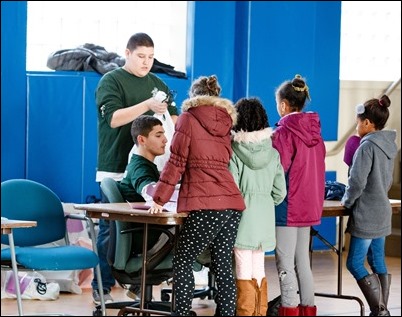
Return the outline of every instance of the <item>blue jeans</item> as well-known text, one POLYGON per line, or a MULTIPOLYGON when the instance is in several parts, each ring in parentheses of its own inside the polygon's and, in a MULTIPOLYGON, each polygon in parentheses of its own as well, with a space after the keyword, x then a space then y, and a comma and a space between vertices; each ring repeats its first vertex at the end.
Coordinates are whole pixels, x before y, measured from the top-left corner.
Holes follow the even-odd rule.
MULTIPOLYGON (((111 289, 115 284, 115 280, 112 274, 110 264, 108 263, 107 256, 110 234, 109 220, 101 219, 99 221, 99 229, 97 238, 96 243, 98 252, 99 262, 102 280, 103 288, 106 293, 110 293, 111 289)), ((98 282, 95 273, 91 284, 94 291, 98 289, 98 282)), ((103 203, 108 202, 101 191, 101 197, 103 203)))
POLYGON ((370 274, 364 264, 367 256, 367 261, 373 273, 380 274, 387 274, 387 267, 385 261, 385 237, 382 237, 374 239, 364 239, 353 236, 351 236, 349 252, 348 255, 346 265, 347 268, 356 280, 359 280, 370 274))

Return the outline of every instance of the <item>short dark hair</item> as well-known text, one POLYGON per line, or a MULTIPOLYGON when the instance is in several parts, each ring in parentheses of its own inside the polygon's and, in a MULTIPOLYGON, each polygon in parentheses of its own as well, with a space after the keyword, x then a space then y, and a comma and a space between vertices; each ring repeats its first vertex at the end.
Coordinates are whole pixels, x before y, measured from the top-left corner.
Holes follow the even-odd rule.
POLYGON ((128 41, 126 48, 131 52, 135 50, 137 47, 141 46, 150 47, 154 47, 154 43, 152 39, 148 34, 144 33, 137 33, 133 35, 132 35, 128 41))
POLYGON ((263 129, 269 127, 268 116, 261 102, 258 98, 242 98, 236 102, 235 107, 237 114, 237 122, 233 129, 236 132, 242 130, 246 132, 258 131, 263 129))
POLYGON ((149 115, 142 115, 133 120, 131 127, 131 135, 135 144, 138 146, 137 136, 141 135, 147 137, 152 130, 154 126, 158 125, 163 126, 162 122, 157 118, 153 116, 149 115))

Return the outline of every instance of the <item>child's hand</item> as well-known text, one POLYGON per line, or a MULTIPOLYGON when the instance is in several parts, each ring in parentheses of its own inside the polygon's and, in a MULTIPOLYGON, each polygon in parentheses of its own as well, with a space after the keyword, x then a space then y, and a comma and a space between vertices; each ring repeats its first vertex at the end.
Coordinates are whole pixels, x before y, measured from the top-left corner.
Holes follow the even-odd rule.
POLYGON ((160 205, 154 202, 153 202, 151 207, 149 208, 148 212, 152 214, 158 213, 162 213, 163 211, 163 206, 160 205))

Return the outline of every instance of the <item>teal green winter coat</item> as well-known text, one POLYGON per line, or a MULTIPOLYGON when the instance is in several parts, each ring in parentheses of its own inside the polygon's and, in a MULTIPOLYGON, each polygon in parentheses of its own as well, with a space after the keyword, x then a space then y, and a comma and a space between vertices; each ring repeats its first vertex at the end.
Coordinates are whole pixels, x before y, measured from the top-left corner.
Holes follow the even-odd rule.
POLYGON ((235 247, 243 249, 254 250, 262 249, 265 252, 274 250, 276 245, 275 230, 275 206, 282 202, 286 195, 286 185, 283 168, 281 164, 278 151, 272 147, 271 136, 272 130, 269 128, 260 131, 246 132, 241 131, 233 134, 232 143, 233 154, 230 163, 229 168, 244 198, 246 208, 243 212, 238 231, 235 247))

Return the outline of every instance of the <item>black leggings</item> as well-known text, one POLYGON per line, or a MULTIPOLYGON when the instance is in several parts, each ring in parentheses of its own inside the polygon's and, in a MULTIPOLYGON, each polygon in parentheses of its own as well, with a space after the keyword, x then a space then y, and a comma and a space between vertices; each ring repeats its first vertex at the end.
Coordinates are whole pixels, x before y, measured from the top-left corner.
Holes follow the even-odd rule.
POLYGON ((193 266, 196 259, 208 246, 211 251, 211 270, 216 276, 218 292, 216 301, 218 310, 221 316, 235 316, 236 290, 232 267, 232 263, 233 249, 237 234, 241 213, 237 211, 229 210, 224 211, 194 211, 190 213, 185 222, 179 236, 179 240, 173 261, 174 275, 174 285, 176 296, 175 306, 176 314, 180 316, 189 316, 192 302, 195 284, 194 283, 193 266))

